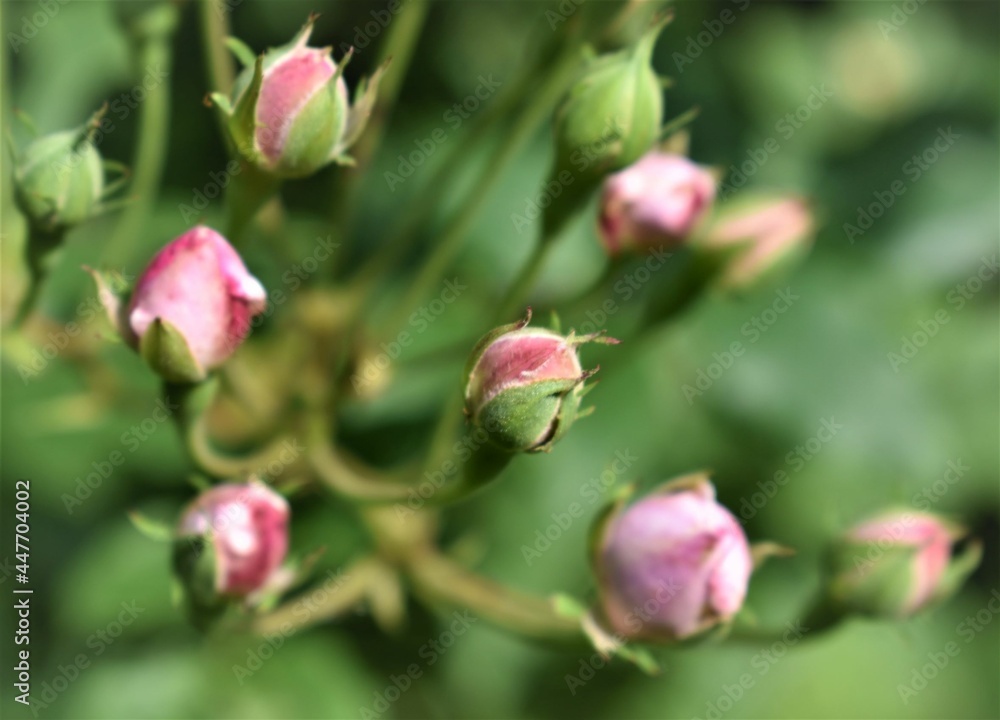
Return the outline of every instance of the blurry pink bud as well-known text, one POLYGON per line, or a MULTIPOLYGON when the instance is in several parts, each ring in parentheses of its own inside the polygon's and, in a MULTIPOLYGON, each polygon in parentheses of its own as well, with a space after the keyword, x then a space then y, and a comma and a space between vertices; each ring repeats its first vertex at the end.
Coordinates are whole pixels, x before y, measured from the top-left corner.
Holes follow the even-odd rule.
POLYGON ((289 508, 285 499, 263 483, 254 481, 244 484, 220 484, 202 493, 183 513, 178 530, 179 537, 204 537, 213 552, 214 592, 219 595, 244 596, 264 587, 285 559, 288 547, 288 530, 289 508))
POLYGON ((236 350, 248 333, 252 318, 265 310, 267 295, 260 282, 250 274, 238 254, 221 235, 206 226, 197 226, 164 247, 154 258, 138 280, 126 316, 125 337, 169 380, 193 382, 204 378, 206 372, 219 366, 236 350))
POLYGON ((748 289, 785 262, 806 249, 812 240, 815 229, 813 213, 805 200, 796 196, 764 199, 754 199, 724 212, 709 228, 700 248, 719 258, 723 265, 718 281, 721 288, 735 290, 748 289))
POLYGON ((626 169, 609 177, 604 183, 599 224, 601 238, 609 254, 615 255, 625 251, 639 251, 678 246, 688 238, 711 207, 715 194, 715 179, 707 170, 683 156, 653 150, 626 169))
POLYGON ((833 576, 831 592, 838 603, 856 612, 885 617, 903 617, 911 615, 954 592, 965 578, 978 564, 981 550, 978 543, 972 543, 962 556, 953 557, 952 547, 965 533, 959 528, 932 514, 900 510, 887 512, 855 526, 841 538, 833 554, 833 576))
POLYGON ((469 360, 465 393, 466 413, 474 423, 485 430, 494 444, 510 452, 534 452, 548 450, 566 431, 577 417, 586 379, 594 373, 583 370, 578 357, 578 345, 587 342, 617 343, 612 339, 595 336, 564 336, 550 330, 527 327, 531 313, 523 322, 496 328, 479 341, 469 360))
POLYGON ((750 547, 740 524, 728 510, 716 502, 714 488, 705 476, 698 475, 677 480, 604 520, 597 533, 593 559, 599 584, 603 614, 611 629, 625 637, 669 641, 687 638, 731 619, 742 608, 753 566, 750 547))

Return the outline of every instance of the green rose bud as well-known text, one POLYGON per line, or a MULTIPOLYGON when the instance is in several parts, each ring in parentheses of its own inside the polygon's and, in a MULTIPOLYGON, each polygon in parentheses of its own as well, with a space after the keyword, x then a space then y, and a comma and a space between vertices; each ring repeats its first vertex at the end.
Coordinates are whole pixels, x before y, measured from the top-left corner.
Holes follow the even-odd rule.
POLYGON ((569 91, 557 112, 555 120, 556 157, 550 179, 566 188, 546 214, 546 224, 550 229, 557 228, 582 205, 607 174, 631 165, 651 149, 660 135, 663 111, 662 86, 651 65, 651 58, 657 37, 665 23, 662 22, 649 30, 632 46, 621 51, 599 56, 591 61, 569 91))
POLYGON ((834 604, 841 610, 879 617, 900 618, 912 615, 950 596, 977 566, 981 556, 981 546, 976 542, 970 543, 962 554, 954 555, 953 546, 966 534, 963 530, 935 515, 904 510, 887 512, 857 525, 842 536, 831 553, 831 574, 829 584, 829 594, 834 604))
POLYGON ((84 126, 77 129, 47 135, 32 141, 22 152, 15 152, 15 166, 14 183, 16 204, 34 229, 47 233, 54 233, 65 230, 84 221, 100 212, 102 199, 106 193, 104 178, 104 163, 93 141, 94 134, 99 130, 105 110, 101 108, 84 126))

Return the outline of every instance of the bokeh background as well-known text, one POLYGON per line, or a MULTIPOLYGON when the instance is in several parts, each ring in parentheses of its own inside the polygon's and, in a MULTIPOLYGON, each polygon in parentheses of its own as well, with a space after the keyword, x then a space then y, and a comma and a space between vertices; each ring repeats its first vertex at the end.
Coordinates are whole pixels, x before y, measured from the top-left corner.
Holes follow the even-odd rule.
MULTIPOLYGON (((699 105, 700 115, 690 128, 692 157, 723 168, 744 162, 771 137, 780 149, 755 166, 747 187, 802 191, 812 197, 822 224, 813 253, 779 285, 741 298, 708 297, 678 322, 625 349, 585 348, 584 361, 602 366, 593 417, 576 425, 550 456, 520 458, 487 490, 447 513, 443 538, 476 546, 482 572, 524 589, 592 597, 584 549, 587 521, 577 520, 528 563, 524 552, 622 452, 637 458, 617 481, 651 483, 698 468, 712 469, 721 499, 742 516, 751 539, 773 539, 799 550, 755 575, 748 604, 765 628, 798 618, 818 583, 818 558, 826 541, 850 523, 885 505, 931 508, 963 521, 986 545, 985 561, 960 594, 938 610, 902 624, 855 620, 825 635, 806 637, 773 662, 753 643, 657 651, 665 670, 656 678, 617 662, 571 692, 566 677, 579 675, 584 657, 475 623, 431 664, 420 650, 451 622, 413 602, 406 630, 387 637, 363 614, 289 638, 242 683, 233 668, 262 650, 259 638, 197 636, 171 603, 167 548, 140 535, 125 517, 130 508, 168 519, 191 497, 190 466, 170 423, 142 424, 154 409, 158 383, 121 345, 103 345, 97 368, 63 352, 26 380, 8 353, 2 368, 3 560, 13 555, 13 482, 31 478, 32 679, 39 693, 82 653, 90 663, 38 715, 51 718, 345 718, 369 712, 384 717, 583 718, 987 718, 1000 714, 1000 620, 987 607, 998 590, 998 62, 999 5, 993 2, 922 2, 680 2, 657 47, 655 66, 675 81, 666 96, 668 118, 699 105), (70 513, 63 496, 116 449, 127 459, 70 513), (747 350, 691 403, 683 391, 736 340, 747 350), (906 190, 856 238, 844 228, 897 180, 906 190), (913 698, 899 691, 951 641, 961 649, 913 698), (424 675, 381 714, 373 703, 412 662, 424 675), (790 134, 781 122, 819 90, 829 93, 790 134), (744 504, 782 469, 791 479, 757 508, 744 504), (119 618, 124 603, 142 610, 112 643, 99 639, 119 618), (926 154, 943 131, 954 141, 916 172, 913 157, 926 154), (949 320, 924 342, 916 334, 943 308, 949 320), (770 315, 779 288, 797 297, 786 312, 770 315), (725 699, 746 672, 754 682, 734 703, 725 699), (824 419, 842 426, 826 443, 815 439, 824 419), (903 363, 892 360, 908 340, 923 346, 903 363), (745 329, 756 318, 774 318, 756 337, 745 329), (725 10, 735 19, 712 34, 725 10), (962 623, 978 613, 981 631, 962 623), (960 307, 954 292, 969 289, 960 307)), ((571 2, 434 2, 376 161, 355 198, 352 250, 336 260, 345 272, 382 242, 394 219, 474 121, 452 130, 443 115, 490 74, 503 84, 578 8, 571 2), (443 126, 447 139, 406 182, 390 189, 384 173, 398 171, 399 156, 443 126)), ((397 363, 382 396, 344 408, 354 448, 378 462, 419 447, 463 360, 445 349, 480 332, 485 315, 530 249, 533 234, 511 222, 544 180, 551 146, 545 126, 496 185, 450 274, 470 287, 397 363)), ((227 163, 215 120, 201 100, 209 90, 195 6, 183 5, 171 51, 169 148, 161 191, 133 227, 121 230, 116 212, 76 229, 41 299, 48 322, 35 341, 75 320, 93 291, 79 265, 104 263, 134 275, 157 248, 192 225, 179 209, 227 163)), ((28 138, 11 115, 19 107, 45 132, 77 126, 101 104, 128 91, 143 77, 112 2, 5 2, 3 6, 3 124, 21 144, 28 138), (10 37, 45 6, 58 9, 16 52, 10 37)), ((228 4, 233 33, 257 49, 287 41, 312 9, 321 13, 315 44, 347 44, 385 3, 241 1, 228 4)), ((338 226, 331 214, 342 168, 285 187, 286 243, 250 249, 247 263, 268 287, 281 287, 283 270, 338 226)), ((308 488, 294 499, 293 551, 327 546, 319 573, 344 566, 367 542, 349 504, 308 488)), ((600 275, 604 262, 589 213, 566 231, 533 300, 539 307, 558 306, 600 275)), ((471 177, 510 124, 503 120, 475 144, 420 229, 422 248, 430 247, 471 188, 471 177)), ((23 223, 12 204, 10 162, 3 156, 2 294, 8 312, 21 292, 23 223)), ((12 701, 11 569, 3 565, 3 717, 31 716, 12 701)), ((132 163, 139 113, 131 111, 100 143, 103 156, 132 163)), ((623 311, 607 323, 612 332, 634 309, 608 288, 590 305, 572 304, 564 319, 579 324, 609 296, 623 311)), ((375 67, 377 35, 346 70, 351 82, 375 67)), ((414 252, 384 290, 389 307, 422 256, 414 252)), ((261 343, 279 338, 280 307, 259 332, 261 343)), ((222 216, 220 200, 199 213, 211 224, 222 216)))

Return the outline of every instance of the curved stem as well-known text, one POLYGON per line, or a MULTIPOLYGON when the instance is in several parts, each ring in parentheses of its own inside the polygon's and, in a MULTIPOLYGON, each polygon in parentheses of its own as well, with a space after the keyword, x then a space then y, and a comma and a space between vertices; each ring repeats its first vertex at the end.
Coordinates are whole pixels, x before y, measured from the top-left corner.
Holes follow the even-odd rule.
POLYGON ((215 477, 228 478, 265 474, 273 464, 285 468, 298 461, 298 445, 295 438, 290 436, 280 436, 258 451, 245 455, 231 455, 218 450, 211 439, 206 416, 219 388, 219 379, 214 377, 199 384, 179 384, 165 383, 163 393, 166 406, 171 413, 193 460, 203 471, 215 477))
POLYGON ((389 477, 363 465, 358 461, 346 456, 330 442, 331 429, 326 421, 318 414, 311 419, 307 444, 309 448, 308 457, 311 466, 321 481, 337 493, 352 500, 364 502, 383 502, 406 501, 414 490, 410 485, 392 481, 389 477))
MULTIPOLYGON (((150 88, 140 110, 137 147, 134 153, 131 187, 131 197, 103 254, 105 262, 120 263, 149 215, 160 183, 168 146, 171 101, 169 82, 165 80, 150 88)), ((164 2, 150 12, 158 15, 157 20, 146 23, 151 31, 138 37, 139 47, 136 57, 136 72, 143 73, 150 67, 160 68, 165 75, 170 76, 173 58, 171 42, 177 23, 180 8, 172 2, 164 2)))
POLYGON ((584 638, 579 619, 565 617, 557 613, 553 604, 549 599, 513 590, 462 567, 436 550, 428 548, 411 556, 408 560, 406 570, 416 593, 430 603, 469 608, 472 612, 498 626, 527 636, 543 638, 584 638))
POLYGON ((286 637, 302 629, 335 619, 353 611, 368 598, 374 588, 379 587, 389 569, 373 558, 366 558, 357 562, 345 571, 337 584, 331 588, 323 585, 288 601, 273 610, 254 619, 251 624, 251 631, 260 635, 273 635, 280 634, 286 637))

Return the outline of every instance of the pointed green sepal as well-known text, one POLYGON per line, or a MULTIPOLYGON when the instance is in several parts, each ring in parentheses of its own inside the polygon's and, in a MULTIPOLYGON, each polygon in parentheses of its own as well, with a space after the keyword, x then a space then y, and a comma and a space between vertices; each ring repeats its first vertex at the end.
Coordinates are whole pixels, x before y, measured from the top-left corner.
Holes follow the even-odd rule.
POLYGON ((206 378, 207 374, 194 357, 183 336, 173 325, 161 318, 155 318, 139 341, 139 350, 141 355, 155 372, 170 382, 179 383, 198 383, 206 378))
MULTIPOLYGON (((228 119, 228 126, 231 137, 239 153, 251 161, 255 161, 259 152, 256 147, 255 137, 257 128, 256 109, 263 81, 263 70, 264 56, 260 55, 255 60, 253 74, 249 85, 239 97, 228 119)), ((216 99, 216 106, 222 107, 216 99)))
MULTIPOLYGON (((338 150, 343 151, 351 147, 360 137, 373 111, 377 98, 378 86, 391 61, 390 57, 375 72, 370 79, 362 79, 356 90, 353 102, 348 113, 347 122, 343 137, 338 145, 338 150)), ((350 55, 342 61, 340 68, 346 63, 350 55)))
POLYGON ((153 520, 136 511, 128 511, 127 516, 134 527, 140 532, 148 538, 157 542, 169 542, 174 540, 175 536, 172 528, 168 525, 159 521, 153 520))
POLYGON ((231 36, 226 38, 225 45, 245 68, 251 66, 256 62, 256 55, 250 47, 245 42, 231 36))

